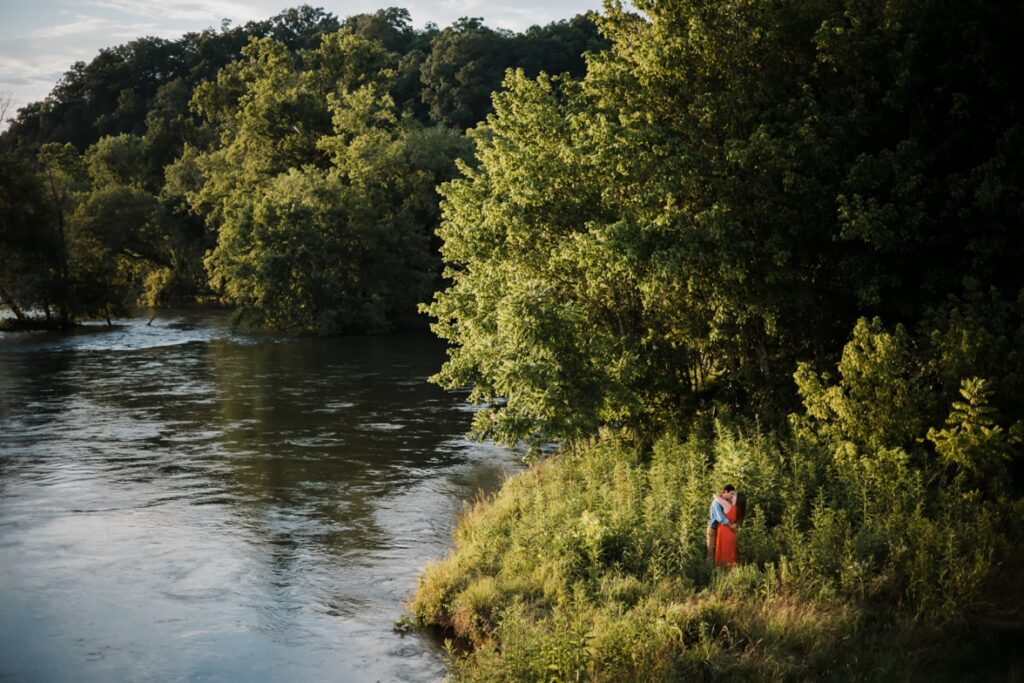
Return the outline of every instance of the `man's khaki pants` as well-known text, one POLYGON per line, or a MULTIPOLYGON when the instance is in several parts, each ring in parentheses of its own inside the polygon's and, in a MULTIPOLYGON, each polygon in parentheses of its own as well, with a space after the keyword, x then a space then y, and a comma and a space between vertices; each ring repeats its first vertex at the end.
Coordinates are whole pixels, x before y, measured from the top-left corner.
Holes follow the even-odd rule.
POLYGON ((708 559, 714 563, 715 558, 717 538, 717 529, 708 524, 706 538, 708 553, 708 559))

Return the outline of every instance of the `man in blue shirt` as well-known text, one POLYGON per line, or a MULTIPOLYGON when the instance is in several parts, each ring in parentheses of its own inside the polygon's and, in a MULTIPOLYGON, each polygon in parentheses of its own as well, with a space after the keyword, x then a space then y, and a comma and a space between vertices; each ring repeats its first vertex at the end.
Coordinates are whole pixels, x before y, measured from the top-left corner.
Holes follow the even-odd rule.
MULTIPOLYGON (((706 539, 708 551, 708 556, 710 561, 714 562, 717 542, 717 528, 719 524, 729 525, 729 521, 725 516, 723 508, 717 497, 713 497, 709 510, 709 516, 706 539)), ((733 500, 735 488, 731 485, 726 485, 720 495, 727 500, 733 500)))

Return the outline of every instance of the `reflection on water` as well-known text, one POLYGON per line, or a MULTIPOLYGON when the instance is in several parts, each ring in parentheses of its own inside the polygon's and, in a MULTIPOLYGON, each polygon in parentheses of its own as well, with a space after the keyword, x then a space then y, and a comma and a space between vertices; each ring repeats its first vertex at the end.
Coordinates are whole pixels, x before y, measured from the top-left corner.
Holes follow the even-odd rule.
POLYGON ((462 439, 469 417, 460 399, 424 382, 443 360, 443 346, 427 336, 327 339, 292 339, 232 336, 219 314, 165 314, 148 327, 144 319, 65 335, 0 334, 0 677, 35 680, 280 680, 313 681, 435 680, 444 673, 439 649, 419 635, 400 637, 391 632, 424 562, 446 551, 455 510, 478 489, 493 489, 517 461, 507 450, 462 439))

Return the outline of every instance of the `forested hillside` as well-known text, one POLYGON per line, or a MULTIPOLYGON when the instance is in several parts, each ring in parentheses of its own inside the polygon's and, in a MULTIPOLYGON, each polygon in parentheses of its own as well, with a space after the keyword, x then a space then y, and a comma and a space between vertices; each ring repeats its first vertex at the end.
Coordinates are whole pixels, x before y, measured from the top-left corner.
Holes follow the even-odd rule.
POLYGON ((264 21, 186 35, 175 41, 147 37, 101 51, 90 63, 75 63, 45 100, 21 109, 0 139, 1 216, 0 302, 25 326, 44 324, 67 327, 82 319, 117 316, 126 305, 214 300, 238 306, 239 320, 253 326, 296 332, 380 331, 415 316, 415 305, 431 296, 440 270, 434 233, 439 212, 435 185, 456 175, 454 160, 472 156, 464 131, 486 117, 507 67, 583 76, 585 52, 605 46, 591 17, 583 16, 518 33, 492 29, 478 19, 464 18, 445 28, 413 29, 408 11, 397 8, 343 18, 304 5, 264 21))

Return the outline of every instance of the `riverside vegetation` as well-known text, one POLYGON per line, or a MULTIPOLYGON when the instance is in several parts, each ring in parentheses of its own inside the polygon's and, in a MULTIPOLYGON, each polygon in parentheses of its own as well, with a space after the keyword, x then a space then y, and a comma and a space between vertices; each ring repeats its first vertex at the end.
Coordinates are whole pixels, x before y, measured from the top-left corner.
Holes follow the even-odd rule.
POLYGON ((51 310, 61 319, 105 314, 126 297, 215 296, 238 306, 240 321, 305 333, 392 328, 419 300, 451 350, 435 381, 448 388, 471 387, 474 435, 526 448, 534 464, 493 497, 472 503, 459 522, 452 555, 426 568, 410 607, 418 623, 449 629, 463 647, 452 647, 452 675, 465 680, 891 679, 1024 676, 1018 643, 1024 623, 1024 501, 1024 269, 1024 99, 1014 41, 1024 28, 1024 5, 1005 1, 637 0, 629 11, 612 1, 603 12, 515 35, 492 31, 473 19, 415 32, 402 9, 338 20, 308 8, 244 28, 184 37, 176 71, 159 68, 150 94, 122 87, 111 112, 95 110, 99 67, 139 58, 142 41, 69 73, 47 103, 20 112, 5 141, 1 296, 12 310, 51 310), (731 572, 713 571, 703 558, 703 528, 711 490, 727 482, 749 493, 750 510, 739 537, 741 564, 731 572), (141 246, 159 246, 163 266, 141 246), (110 130, 120 120, 143 128, 110 130))
POLYGON ((529 447, 538 463, 465 511, 455 534, 455 550, 425 571, 410 607, 421 623, 441 625, 462 640, 466 654, 453 649, 453 674, 464 680, 807 680, 1019 678, 1024 670, 1018 643, 1024 623, 1022 420, 1024 416, 1023 101, 1010 37, 1024 27, 1024 10, 1018 3, 644 0, 631 15, 612 3, 600 23, 611 49, 591 56, 583 79, 510 74, 486 124, 473 131, 477 160, 443 188, 442 240, 448 284, 427 308, 452 349, 436 380, 448 388, 469 385, 483 408, 474 418, 474 434, 529 447), (730 572, 711 570, 703 546, 709 496, 727 482, 747 492, 751 507, 739 535, 741 565, 730 572), (554 441, 562 450, 543 457, 541 447, 554 441))

